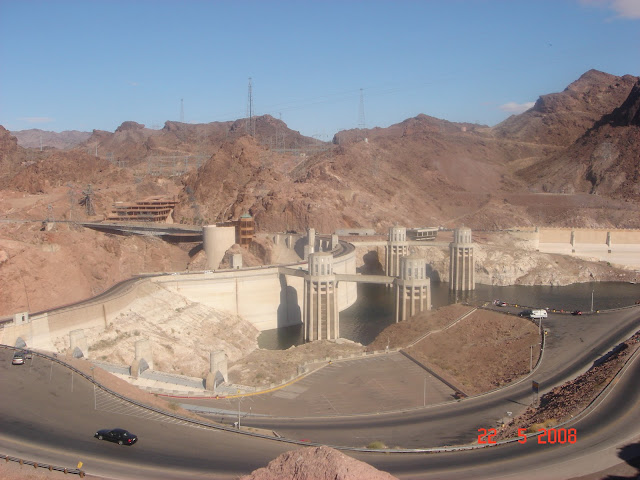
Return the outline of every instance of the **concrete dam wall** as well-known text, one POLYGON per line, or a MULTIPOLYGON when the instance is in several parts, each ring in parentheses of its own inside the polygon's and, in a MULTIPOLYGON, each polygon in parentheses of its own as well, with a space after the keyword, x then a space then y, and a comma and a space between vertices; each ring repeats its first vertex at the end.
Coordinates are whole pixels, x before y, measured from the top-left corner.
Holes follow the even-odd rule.
MULTIPOLYGON (((24 340, 28 347, 53 350, 52 338, 68 335, 74 330, 99 326, 105 328, 114 321, 121 312, 125 311, 133 300, 146 295, 144 286, 150 282, 157 282, 195 302, 199 302, 225 312, 239 315, 251 322, 259 331, 288 326, 302 323, 303 293, 304 277, 295 275, 280 274, 278 265, 243 269, 225 270, 204 273, 167 274, 131 279, 118 284, 102 294, 84 301, 32 315, 4 325, 0 332, 0 343, 14 346, 18 338, 24 340)), ((338 310, 345 310, 357 300, 357 284, 352 282, 340 282, 338 289, 338 310)), ((356 252, 351 248, 334 259, 335 273, 356 274, 356 252)), ((303 276, 308 267, 306 261, 288 266, 299 270, 303 276)))

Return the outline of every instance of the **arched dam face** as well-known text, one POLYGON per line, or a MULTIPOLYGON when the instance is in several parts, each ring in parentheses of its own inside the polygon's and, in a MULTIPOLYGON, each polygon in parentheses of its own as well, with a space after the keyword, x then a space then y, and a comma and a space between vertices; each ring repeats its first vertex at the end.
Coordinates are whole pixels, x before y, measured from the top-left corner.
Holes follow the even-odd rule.
MULTIPOLYGON (((0 343, 14 346, 16 339, 21 338, 31 347, 53 350, 52 339, 68 335, 73 330, 97 327, 105 328, 137 298, 147 295, 145 285, 156 283, 191 300, 223 311, 241 316, 250 322, 260 331, 302 324, 304 276, 308 266, 304 261, 288 267, 270 266, 233 270, 223 270, 194 273, 165 274, 131 279, 116 285, 103 294, 75 304, 30 315, 25 321, 7 323, 0 331, 0 343)), ((351 247, 345 249, 334 258, 333 269, 336 274, 356 274, 355 250, 351 247)), ((336 298, 339 312, 351 306, 357 300, 357 285, 353 281, 339 282, 336 298)))

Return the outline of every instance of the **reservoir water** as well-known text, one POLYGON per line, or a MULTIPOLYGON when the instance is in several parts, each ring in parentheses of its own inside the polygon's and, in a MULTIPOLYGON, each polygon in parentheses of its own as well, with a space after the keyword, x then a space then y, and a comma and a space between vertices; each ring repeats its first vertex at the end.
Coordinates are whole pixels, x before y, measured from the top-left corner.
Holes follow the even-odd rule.
MULTIPOLYGON (((568 311, 579 310, 590 312, 593 300, 593 310, 604 310, 629 306, 640 300, 640 285, 620 282, 600 282, 582 283, 565 286, 496 286, 476 284, 476 290, 456 297, 449 292, 449 284, 444 282, 431 282, 432 309, 435 309, 455 302, 466 302, 472 304, 480 304, 498 299, 514 304, 536 308, 545 308, 568 311)), ((394 290, 381 285, 358 284, 358 299, 355 304, 340 313, 340 337, 366 345, 372 342, 378 334, 394 321, 394 290)), ((267 349, 284 349, 304 343, 302 324, 291 327, 262 331, 258 339, 259 348, 267 349)))

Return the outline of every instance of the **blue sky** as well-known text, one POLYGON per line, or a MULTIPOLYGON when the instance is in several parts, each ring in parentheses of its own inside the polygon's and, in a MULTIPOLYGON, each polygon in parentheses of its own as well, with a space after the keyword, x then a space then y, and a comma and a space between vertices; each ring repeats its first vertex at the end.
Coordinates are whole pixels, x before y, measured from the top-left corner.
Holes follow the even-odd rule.
POLYGON ((76 0, 0 0, 0 124, 11 131, 35 128, 54 131, 98 129, 112 131, 128 119, 158 129, 168 120, 180 121, 182 105, 184 122, 197 123, 233 120, 247 116, 248 78, 252 77, 254 114, 271 114, 302 134, 328 140, 339 130, 359 127, 361 90, 366 127, 385 127, 422 113, 452 121, 494 125, 532 104, 540 95, 561 91, 592 67, 616 75, 640 75, 640 0, 514 0, 332 1, 76 0))

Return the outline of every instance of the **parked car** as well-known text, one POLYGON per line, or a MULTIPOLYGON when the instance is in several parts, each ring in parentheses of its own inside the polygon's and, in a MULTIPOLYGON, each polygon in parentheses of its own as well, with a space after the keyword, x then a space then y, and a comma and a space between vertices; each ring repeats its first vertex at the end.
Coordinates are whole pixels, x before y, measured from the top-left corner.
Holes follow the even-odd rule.
POLYGON ((582 315, 582 311, 578 310, 574 310, 572 313, 572 315, 582 315))
POLYGON ((24 358, 27 359, 32 359, 33 354, 32 353, 30 350, 25 350, 24 354, 24 358))
POLYGON ((93 435, 100 440, 105 440, 120 444, 121 445, 132 445, 136 443, 138 439, 136 435, 131 433, 126 430, 119 428, 114 429, 105 429, 99 430, 93 435))
POLYGON ((508 305, 507 302, 503 301, 497 301, 496 304, 497 306, 504 307, 508 305))
POLYGON ((15 353, 12 360, 12 364, 15 365, 21 365, 25 363, 24 357, 22 353, 20 352, 16 353, 15 353))

